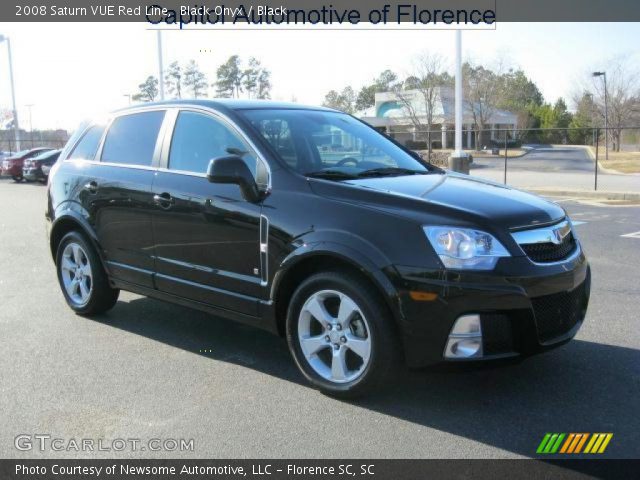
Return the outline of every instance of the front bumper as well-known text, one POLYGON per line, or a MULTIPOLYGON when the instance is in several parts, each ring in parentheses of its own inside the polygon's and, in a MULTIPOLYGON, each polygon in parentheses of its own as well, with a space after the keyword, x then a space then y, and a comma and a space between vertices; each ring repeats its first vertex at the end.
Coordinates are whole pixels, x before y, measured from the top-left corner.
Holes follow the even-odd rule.
POLYGON ((0 176, 7 177, 18 177, 22 175, 22 166, 16 165, 0 169, 0 176))
POLYGON ((27 180, 35 181, 39 180, 43 180, 46 178, 41 168, 39 167, 35 167, 33 168, 25 168, 22 173, 23 177, 27 180))
POLYGON ((466 360, 485 360, 530 355, 564 344, 576 335, 585 317, 590 293, 590 268, 579 244, 578 251, 565 261, 546 265, 535 264, 526 257, 513 257, 501 259, 493 272, 459 272, 443 270, 432 271, 408 266, 395 266, 399 276, 394 281, 399 293, 402 312, 402 331, 407 363, 411 366, 420 367, 441 362, 450 332, 456 320, 463 315, 481 315, 483 346, 483 357, 466 360), (428 301, 415 300, 411 292, 432 293, 428 301))

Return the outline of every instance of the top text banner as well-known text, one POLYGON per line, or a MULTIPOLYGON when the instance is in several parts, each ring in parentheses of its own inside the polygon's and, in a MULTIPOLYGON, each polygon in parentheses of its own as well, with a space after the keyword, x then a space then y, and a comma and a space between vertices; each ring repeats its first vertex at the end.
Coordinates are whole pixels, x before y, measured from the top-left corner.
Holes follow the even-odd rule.
POLYGON ((388 28, 392 27, 413 28, 494 28, 497 22, 570 22, 591 22, 640 21, 640 0, 422 0, 415 2, 401 0, 396 2, 363 0, 330 0, 326 2, 306 0, 290 0, 251 2, 230 0, 218 3, 204 1, 191 3, 171 0, 113 0, 13 0, 0 2, 0 19, 5 22, 32 22, 36 21, 63 22, 119 22, 126 21, 147 23, 151 28, 291 28, 388 28))

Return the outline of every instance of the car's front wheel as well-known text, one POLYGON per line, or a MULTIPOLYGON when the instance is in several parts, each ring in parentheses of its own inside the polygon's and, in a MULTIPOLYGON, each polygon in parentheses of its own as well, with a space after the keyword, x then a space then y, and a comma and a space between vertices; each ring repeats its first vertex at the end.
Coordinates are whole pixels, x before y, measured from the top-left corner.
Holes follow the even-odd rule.
POLYGON ((359 396, 370 391, 383 383, 401 355, 399 343, 388 309, 375 293, 370 285, 357 276, 341 272, 324 272, 312 276, 300 285, 293 295, 289 306, 287 320, 287 338, 290 350, 297 365, 308 380, 323 392, 335 396, 349 398, 359 396))
POLYGON ((19 183, 23 181, 24 179, 25 178, 21 175, 17 176, 15 175, 11 178, 15 181, 13 182, 19 183))
POLYGON ((57 275, 62 292, 69 307, 79 314, 88 315, 103 313, 114 306, 119 296, 119 290, 110 287, 106 273, 103 268, 100 259, 93 246, 79 232, 73 231, 65 235, 58 245, 56 260, 57 275))

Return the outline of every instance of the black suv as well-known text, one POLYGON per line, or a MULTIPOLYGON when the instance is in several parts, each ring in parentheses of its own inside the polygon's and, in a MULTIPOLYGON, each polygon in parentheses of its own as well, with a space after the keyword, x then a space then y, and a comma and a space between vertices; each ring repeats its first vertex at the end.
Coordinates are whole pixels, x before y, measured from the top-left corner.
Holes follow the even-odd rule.
POLYGON ((527 355, 562 344, 575 335, 585 317, 590 289, 590 270, 569 218, 561 207, 530 194, 482 180, 441 170, 357 119, 338 111, 271 102, 222 100, 218 101, 178 101, 150 104, 118 111, 103 122, 86 123, 73 135, 50 174, 47 214, 50 244, 62 292, 71 308, 81 315, 101 314, 115 305, 120 289, 185 305, 284 335, 297 365, 312 385, 335 396, 355 396, 381 384, 399 360, 415 367, 446 361, 471 361, 527 355))

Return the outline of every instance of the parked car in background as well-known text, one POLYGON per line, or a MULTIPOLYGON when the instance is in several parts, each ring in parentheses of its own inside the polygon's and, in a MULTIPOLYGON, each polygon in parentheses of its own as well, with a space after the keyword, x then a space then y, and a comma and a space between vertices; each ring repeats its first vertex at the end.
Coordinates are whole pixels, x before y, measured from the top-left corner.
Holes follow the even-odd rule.
POLYGON ((49 148, 33 148, 33 149, 21 151, 10 157, 3 160, 2 163, 2 167, 0 170, 0 176, 4 177, 8 176, 12 177, 14 181, 19 182, 23 180, 23 169, 24 161, 47 151, 53 150, 49 148))
POLYGON ((46 183, 50 169, 56 162, 62 150, 59 149, 55 150, 46 151, 42 153, 24 161, 23 168, 23 176, 26 181, 40 181, 46 183))

